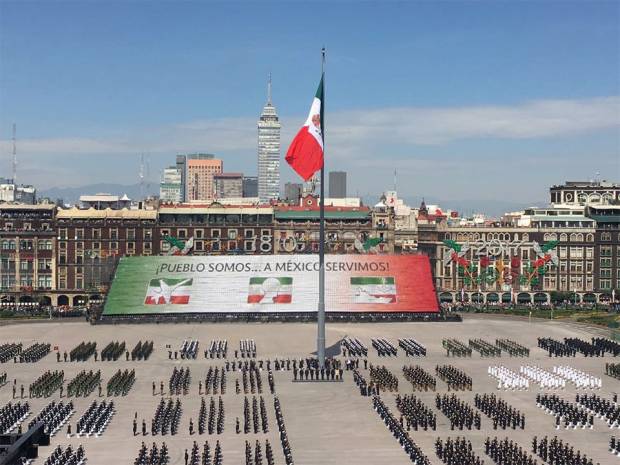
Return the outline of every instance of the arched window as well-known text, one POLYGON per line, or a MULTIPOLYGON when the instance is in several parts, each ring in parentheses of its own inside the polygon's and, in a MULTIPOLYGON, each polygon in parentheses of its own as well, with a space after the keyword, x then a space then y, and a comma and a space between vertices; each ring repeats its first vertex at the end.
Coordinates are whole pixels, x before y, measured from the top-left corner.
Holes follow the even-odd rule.
MULTIPOLYGON (((529 234, 527 233, 523 233, 522 236, 522 240, 525 242, 529 242, 529 234)), ((547 240, 546 238, 545 240, 547 240)))
POLYGON ((590 233, 586 235, 586 242, 594 242, 594 234, 590 233))
POLYGON ((577 238, 577 237, 576 233, 571 233, 570 236, 570 241, 572 242, 576 242, 577 238))
POLYGON ((568 240, 568 237, 566 233, 562 233, 561 235, 560 233, 560 241, 565 242, 568 240))

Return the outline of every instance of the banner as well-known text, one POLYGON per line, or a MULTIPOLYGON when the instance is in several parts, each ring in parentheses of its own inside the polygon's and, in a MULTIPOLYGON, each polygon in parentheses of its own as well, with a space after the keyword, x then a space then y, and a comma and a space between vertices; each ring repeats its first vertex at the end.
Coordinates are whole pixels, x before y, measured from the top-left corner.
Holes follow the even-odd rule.
MULTIPOLYGON (((104 308, 104 315, 175 313, 316 312, 318 298, 318 272, 319 264, 317 255, 251 255, 247 256, 187 256, 125 257, 120 259, 104 308)), ((438 312, 438 307, 428 257, 421 255, 325 255, 326 293, 326 311, 337 312, 438 312)))

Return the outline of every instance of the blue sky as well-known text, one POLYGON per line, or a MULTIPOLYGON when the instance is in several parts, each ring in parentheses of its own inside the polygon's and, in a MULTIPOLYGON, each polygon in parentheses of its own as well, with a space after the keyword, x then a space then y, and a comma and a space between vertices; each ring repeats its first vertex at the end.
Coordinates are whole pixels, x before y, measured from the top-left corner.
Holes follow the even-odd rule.
MULTIPOLYGON (((151 180, 157 181, 159 170, 173 161, 177 152, 202 151, 220 154, 227 170, 256 171, 256 120, 266 99, 266 75, 273 73, 273 99, 283 122, 282 152, 303 121, 320 74, 320 46, 327 46, 326 107, 327 168, 348 170, 351 193, 376 194, 391 186, 393 169, 398 170, 399 188, 404 196, 446 199, 497 200, 542 203, 548 185, 565 180, 591 178, 599 170, 603 177, 620 182, 620 2, 176 2, 35 2, 0 2, 0 174, 9 173, 11 123, 18 123, 19 179, 42 187, 79 185, 101 182, 137 183, 139 153, 149 153, 151 180)), ((283 164, 282 181, 295 179, 291 170, 283 164)))

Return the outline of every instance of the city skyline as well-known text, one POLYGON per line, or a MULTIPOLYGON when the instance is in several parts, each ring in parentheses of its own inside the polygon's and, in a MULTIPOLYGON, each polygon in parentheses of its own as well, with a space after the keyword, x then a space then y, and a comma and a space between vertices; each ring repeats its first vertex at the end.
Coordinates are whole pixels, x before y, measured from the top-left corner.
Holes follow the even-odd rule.
MULTIPOLYGON (((543 187, 567 179, 592 179, 600 171, 602 179, 620 180, 620 108, 618 11, 613 2, 598 2, 589 7, 578 3, 509 5, 459 3, 449 6, 390 4, 376 11, 363 3, 353 14, 359 26, 348 28, 352 38, 346 39, 341 22, 347 6, 332 5, 333 16, 318 26, 319 45, 295 41, 300 35, 287 25, 265 37, 261 24, 292 16, 297 10, 290 4, 247 5, 232 23, 236 37, 219 25, 216 18, 230 16, 229 6, 184 4, 173 8, 164 4, 119 6, 126 18, 100 4, 0 4, 0 37, 0 174, 10 174, 11 124, 17 122, 18 180, 43 188, 85 185, 101 182, 137 183, 140 153, 151 154, 150 183, 157 183, 160 173, 178 153, 213 152, 226 161, 227 170, 254 174, 256 151, 256 119, 265 102, 264 80, 271 71, 274 78, 274 96, 282 125, 282 155, 302 121, 320 71, 319 53, 323 40, 328 49, 326 87, 326 169, 350 172, 349 192, 376 196, 393 185, 393 171, 398 170, 398 192, 404 197, 493 201, 499 198, 526 205, 547 199, 543 187), (213 21, 210 44, 185 27, 207 15, 213 21), (187 25, 173 27, 166 41, 155 34, 166 14, 187 25), (38 59, 47 71, 44 78, 32 68, 38 59), (140 17, 141 32, 127 25, 140 17), (157 54, 147 52, 154 42, 159 46, 157 54), (86 27, 93 30, 81 42, 86 27)), ((281 164, 281 186, 296 179, 286 164, 281 164)))

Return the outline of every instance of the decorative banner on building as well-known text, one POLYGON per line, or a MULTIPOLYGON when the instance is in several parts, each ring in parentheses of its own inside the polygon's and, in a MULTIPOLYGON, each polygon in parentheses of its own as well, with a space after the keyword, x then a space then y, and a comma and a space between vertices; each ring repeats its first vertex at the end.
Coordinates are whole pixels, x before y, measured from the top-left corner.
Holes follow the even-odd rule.
MULTIPOLYGON (((248 256, 199 256, 127 257, 121 258, 105 304, 104 315, 175 313, 307 312, 316 311, 318 296, 318 255, 279 255, 266 256, 252 255, 248 256)), ((423 255, 327 255, 325 259, 326 281, 326 310, 340 312, 438 312, 438 306, 428 257, 423 255)))

